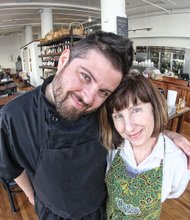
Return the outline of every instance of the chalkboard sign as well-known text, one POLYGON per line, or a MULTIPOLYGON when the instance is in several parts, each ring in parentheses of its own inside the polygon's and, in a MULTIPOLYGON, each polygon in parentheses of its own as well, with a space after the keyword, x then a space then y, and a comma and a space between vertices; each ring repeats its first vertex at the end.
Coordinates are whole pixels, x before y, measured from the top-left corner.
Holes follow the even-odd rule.
POLYGON ((121 17, 117 16, 117 34, 119 35, 127 38, 128 36, 128 19, 125 17, 121 17))

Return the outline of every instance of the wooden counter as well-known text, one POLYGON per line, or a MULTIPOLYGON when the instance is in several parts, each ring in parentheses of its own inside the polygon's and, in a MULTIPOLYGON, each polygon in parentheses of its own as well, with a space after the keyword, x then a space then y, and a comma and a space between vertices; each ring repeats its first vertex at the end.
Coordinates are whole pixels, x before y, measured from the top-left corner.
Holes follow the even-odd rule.
MULTIPOLYGON (((163 79, 155 80, 151 79, 151 80, 156 87, 164 90, 165 96, 167 99, 167 91, 170 90, 174 90, 178 92, 176 103, 178 103, 179 98, 181 98, 185 97, 186 105, 186 106, 190 107, 190 89, 188 81, 183 80, 174 78, 172 77, 165 77, 165 76, 161 78, 163 79)), ((190 123, 190 112, 188 112, 185 116, 184 120, 190 123)))
POLYGON ((190 112, 190 108, 189 107, 185 107, 177 111, 171 115, 169 116, 169 120, 167 128, 169 130, 173 130, 175 127, 175 131, 178 133, 181 133, 182 129, 185 116, 187 114, 190 112))

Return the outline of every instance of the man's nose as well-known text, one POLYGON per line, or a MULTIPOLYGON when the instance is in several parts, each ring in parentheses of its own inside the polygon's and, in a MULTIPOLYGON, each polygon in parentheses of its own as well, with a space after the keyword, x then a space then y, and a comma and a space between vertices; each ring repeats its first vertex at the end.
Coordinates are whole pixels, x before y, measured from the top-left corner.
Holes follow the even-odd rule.
POLYGON ((97 94, 97 89, 93 88, 89 88, 91 89, 85 89, 83 92, 83 99, 84 103, 86 103, 88 105, 92 105, 94 101, 97 94))

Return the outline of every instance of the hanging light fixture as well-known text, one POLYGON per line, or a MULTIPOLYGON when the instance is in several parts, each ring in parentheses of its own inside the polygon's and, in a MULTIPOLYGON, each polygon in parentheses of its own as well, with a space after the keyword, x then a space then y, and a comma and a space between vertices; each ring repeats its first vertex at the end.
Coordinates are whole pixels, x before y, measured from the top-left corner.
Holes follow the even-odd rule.
POLYGON ((91 23, 92 21, 92 19, 90 15, 88 18, 88 22, 91 23))
POLYGON ((92 0, 89 0, 89 8, 88 12, 89 16, 88 17, 88 22, 91 23, 92 21, 92 19, 90 15, 91 3, 90 1, 92 0))

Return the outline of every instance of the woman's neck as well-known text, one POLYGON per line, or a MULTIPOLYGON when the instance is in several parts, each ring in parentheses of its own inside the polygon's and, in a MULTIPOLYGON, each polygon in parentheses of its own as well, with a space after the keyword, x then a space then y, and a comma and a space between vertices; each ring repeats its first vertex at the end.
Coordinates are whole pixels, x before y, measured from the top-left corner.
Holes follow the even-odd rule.
POLYGON ((154 138, 150 138, 148 142, 145 145, 141 146, 132 146, 132 148, 135 160, 137 165, 138 165, 146 159, 152 152, 157 142, 158 138, 159 137, 152 137, 154 138))

